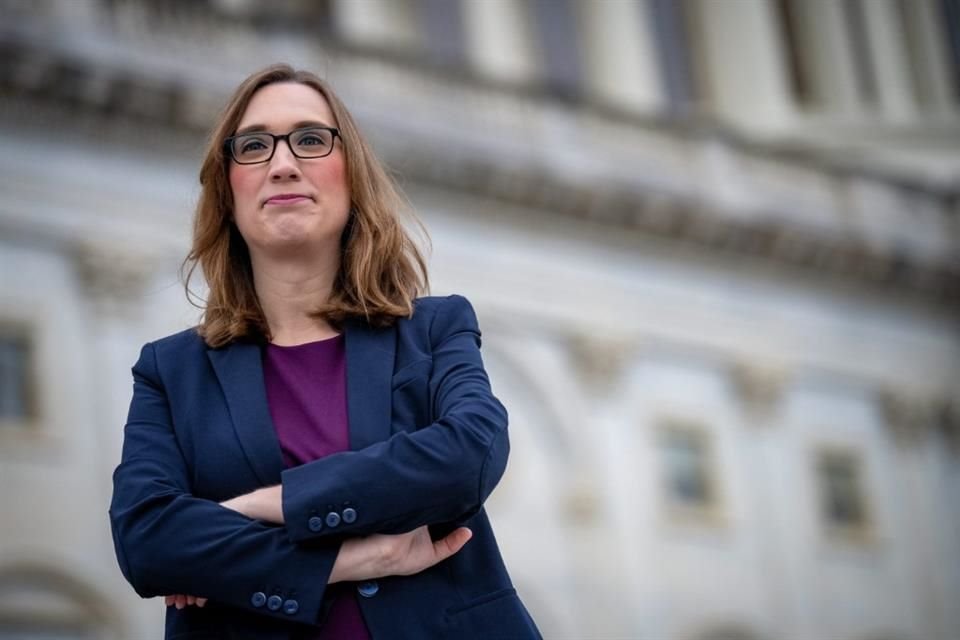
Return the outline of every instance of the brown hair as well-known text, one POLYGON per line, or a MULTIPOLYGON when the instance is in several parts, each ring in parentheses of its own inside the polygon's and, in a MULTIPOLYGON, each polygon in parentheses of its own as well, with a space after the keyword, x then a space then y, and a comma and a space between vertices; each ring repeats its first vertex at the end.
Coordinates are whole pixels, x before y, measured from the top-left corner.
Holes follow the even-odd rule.
POLYGON ((407 215, 427 240, 426 232, 359 131, 349 111, 327 83, 314 74, 279 63, 252 74, 240 84, 222 112, 211 134, 199 175, 201 188, 194 221, 192 247, 182 266, 187 294, 191 299, 190 280, 199 264, 209 288, 207 300, 197 305, 204 310, 198 331, 210 347, 220 347, 239 339, 268 340, 271 334, 255 292, 250 256, 246 245, 230 216, 233 205, 227 170, 229 160, 224 150, 224 139, 233 135, 253 95, 264 86, 284 82, 300 83, 315 89, 327 100, 341 134, 352 207, 341 243, 342 255, 340 268, 328 301, 319 301, 314 315, 338 327, 349 317, 362 318, 374 326, 389 326, 399 317, 412 316, 414 299, 429 289, 425 258, 400 220, 407 215))

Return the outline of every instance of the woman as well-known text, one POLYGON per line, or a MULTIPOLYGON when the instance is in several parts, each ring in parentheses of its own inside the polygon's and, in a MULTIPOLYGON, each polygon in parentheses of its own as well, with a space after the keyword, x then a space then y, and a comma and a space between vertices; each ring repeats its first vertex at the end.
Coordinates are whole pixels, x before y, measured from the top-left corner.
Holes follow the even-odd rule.
POLYGON ((510 583, 482 505, 505 470, 508 449, 506 412, 492 394, 479 352, 480 335, 473 310, 463 297, 415 298, 426 286, 425 262, 398 221, 401 199, 339 98, 315 75, 278 64, 253 75, 240 85, 217 124, 200 173, 202 187, 188 263, 202 268, 210 290, 200 326, 146 345, 133 369, 134 390, 110 513, 117 556, 122 572, 142 597, 167 596, 166 638, 531 638, 540 636, 510 583))

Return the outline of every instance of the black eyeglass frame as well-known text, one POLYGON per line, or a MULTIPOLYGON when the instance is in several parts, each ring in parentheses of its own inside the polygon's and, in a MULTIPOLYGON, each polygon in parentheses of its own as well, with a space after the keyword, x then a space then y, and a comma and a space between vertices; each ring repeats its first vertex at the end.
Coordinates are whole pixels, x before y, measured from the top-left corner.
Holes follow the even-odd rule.
POLYGON ((309 126, 292 130, 286 134, 278 135, 263 131, 250 132, 229 137, 224 140, 223 147, 229 159, 241 165, 250 165, 266 163, 272 160, 280 141, 285 141, 292 154, 299 159, 317 159, 327 157, 333 152, 337 138, 343 139, 338 128, 323 126, 309 126), (304 131, 323 130, 331 133, 331 143, 326 153, 322 155, 304 156, 299 155, 290 142, 290 136, 304 131), (269 156, 265 159, 252 162, 244 162, 239 160, 234 153, 233 142, 238 139, 250 136, 269 136, 274 141, 269 156))

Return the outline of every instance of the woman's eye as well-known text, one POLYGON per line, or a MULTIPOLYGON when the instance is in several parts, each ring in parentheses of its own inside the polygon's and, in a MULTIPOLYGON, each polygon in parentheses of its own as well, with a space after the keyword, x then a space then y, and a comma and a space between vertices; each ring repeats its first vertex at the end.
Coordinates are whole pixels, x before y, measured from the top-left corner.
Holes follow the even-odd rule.
POLYGON ((317 145, 324 146, 327 144, 325 137, 318 133, 306 133, 301 136, 297 142, 298 146, 313 146, 317 145))
POLYGON ((253 139, 249 140, 241 141, 240 149, 241 153, 249 153, 259 151, 267 148, 265 144, 259 139, 253 139))

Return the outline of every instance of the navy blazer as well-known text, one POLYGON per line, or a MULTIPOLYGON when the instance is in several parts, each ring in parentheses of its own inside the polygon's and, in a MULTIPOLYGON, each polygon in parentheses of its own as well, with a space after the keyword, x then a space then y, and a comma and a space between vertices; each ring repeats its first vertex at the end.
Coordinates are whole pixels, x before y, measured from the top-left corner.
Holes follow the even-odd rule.
POLYGON ((183 593, 210 598, 205 607, 167 608, 166 638, 295 638, 322 622, 334 596, 356 588, 362 613, 373 638, 539 638, 539 633, 511 584, 483 506, 505 469, 509 449, 506 410, 492 394, 480 355, 480 334, 473 308, 462 296, 417 299, 413 316, 383 330, 356 320, 344 323, 350 450, 286 470, 267 404, 259 345, 239 342, 217 349, 209 349, 193 329, 145 345, 133 370, 134 390, 110 511, 116 554, 124 576, 142 597, 183 593), (373 533, 404 533, 427 523, 436 538, 463 524, 473 530, 473 538, 455 556, 416 575, 387 577, 358 584, 326 585, 342 539, 373 533), (285 525, 278 526, 250 519, 218 504, 222 500, 282 482, 285 525))

